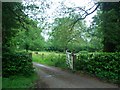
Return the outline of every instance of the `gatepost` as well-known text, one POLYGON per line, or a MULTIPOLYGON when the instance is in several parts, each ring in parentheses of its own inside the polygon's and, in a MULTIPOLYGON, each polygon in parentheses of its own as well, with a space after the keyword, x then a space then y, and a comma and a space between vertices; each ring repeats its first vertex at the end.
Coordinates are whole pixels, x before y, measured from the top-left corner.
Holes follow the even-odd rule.
POLYGON ((75 67, 75 66, 76 54, 75 55, 73 51, 72 53, 72 57, 73 61, 72 59, 73 63, 73 71, 75 67))

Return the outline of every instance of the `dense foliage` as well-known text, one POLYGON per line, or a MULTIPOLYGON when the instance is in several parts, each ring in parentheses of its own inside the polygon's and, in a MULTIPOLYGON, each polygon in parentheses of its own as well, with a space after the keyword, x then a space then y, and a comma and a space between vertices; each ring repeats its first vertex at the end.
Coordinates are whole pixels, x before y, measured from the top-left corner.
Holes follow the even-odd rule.
POLYGON ((78 56, 77 60, 75 62, 75 69, 78 70, 82 70, 87 72, 91 74, 93 74, 103 79, 105 79, 113 81, 117 83, 118 83, 119 79, 120 66, 119 63, 120 57, 120 53, 105 53, 101 52, 97 53, 99 52, 94 53, 90 53, 84 52, 85 53, 80 53, 78 56))
POLYGON ((42 32, 41 28, 37 27, 38 22, 34 20, 29 18, 25 13, 24 11, 25 7, 21 4, 23 3, 14 2, 8 3, 6 2, 2 4, 3 13, 2 18, 3 19, 2 24, 3 43, 2 46, 3 44, 3 51, 6 52, 10 51, 14 52, 14 50, 18 49, 18 50, 22 49, 26 49, 26 50, 30 49, 39 50, 37 49, 41 50, 41 47, 42 49, 44 45, 43 44, 43 38, 40 33, 42 32))
POLYGON ((21 75, 28 76, 32 74, 34 70, 32 62, 32 55, 27 53, 22 53, 24 52, 20 53, 13 53, 9 54, 11 53, 7 53, 5 54, 4 52, 3 57, 3 61, 5 62, 2 62, 3 77, 8 77, 14 75, 19 75, 17 74, 21 75))
POLYGON ((41 35, 42 29, 39 27, 37 27, 38 22, 30 19, 27 20, 32 24, 28 25, 27 25, 29 29, 26 33, 26 30, 22 28, 18 29, 19 31, 15 37, 13 37, 11 41, 12 41, 12 48, 18 51, 21 50, 26 50, 24 49, 29 50, 39 50, 39 51, 44 49, 44 39, 41 35))

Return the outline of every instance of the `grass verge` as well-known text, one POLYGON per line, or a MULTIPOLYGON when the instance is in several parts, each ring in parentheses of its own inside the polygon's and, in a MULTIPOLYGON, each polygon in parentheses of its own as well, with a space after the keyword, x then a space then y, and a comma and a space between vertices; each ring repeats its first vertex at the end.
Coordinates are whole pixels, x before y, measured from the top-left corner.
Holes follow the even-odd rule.
POLYGON ((2 89, 2 76, 0 76, 0 90, 2 89))
POLYGON ((34 74, 28 77, 22 76, 12 76, 8 78, 2 78, 2 87, 3 89, 10 88, 34 88, 34 84, 37 79, 37 75, 35 72, 34 74))

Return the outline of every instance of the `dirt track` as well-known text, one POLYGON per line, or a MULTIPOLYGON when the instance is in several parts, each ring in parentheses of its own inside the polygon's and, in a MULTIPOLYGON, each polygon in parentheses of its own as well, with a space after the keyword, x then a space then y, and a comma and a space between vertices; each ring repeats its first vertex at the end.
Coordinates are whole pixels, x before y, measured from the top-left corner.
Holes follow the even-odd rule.
POLYGON ((53 67, 46 66, 41 64, 35 63, 33 63, 36 68, 37 72, 40 77, 41 78, 37 81, 36 86, 36 88, 119 88, 115 85, 111 84, 99 81, 99 80, 89 77, 81 75, 79 75, 65 71, 62 71, 61 69, 53 67))

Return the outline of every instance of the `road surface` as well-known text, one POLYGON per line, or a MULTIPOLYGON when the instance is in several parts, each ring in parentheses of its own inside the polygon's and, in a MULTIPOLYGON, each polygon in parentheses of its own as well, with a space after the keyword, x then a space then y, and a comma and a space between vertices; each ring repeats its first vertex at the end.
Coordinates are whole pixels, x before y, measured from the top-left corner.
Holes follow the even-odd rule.
POLYGON ((106 83, 91 77, 80 75, 66 71, 64 71, 58 68, 54 67, 46 66, 41 64, 35 63, 33 63, 36 68, 38 74, 40 78, 37 82, 36 87, 37 88, 118 88, 118 86, 113 84, 106 83))

